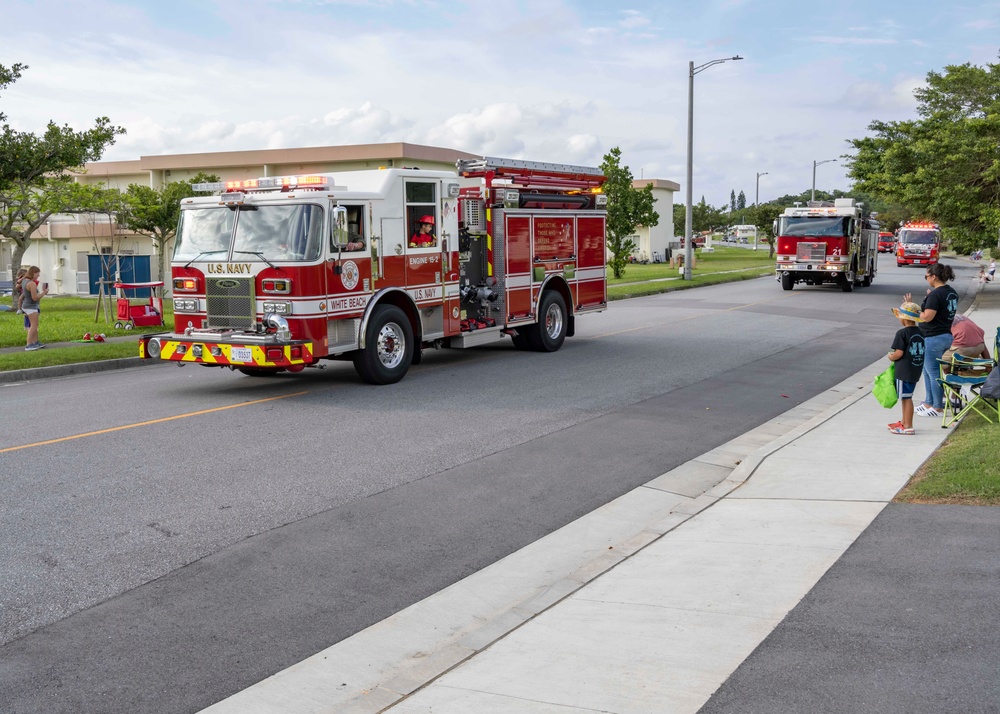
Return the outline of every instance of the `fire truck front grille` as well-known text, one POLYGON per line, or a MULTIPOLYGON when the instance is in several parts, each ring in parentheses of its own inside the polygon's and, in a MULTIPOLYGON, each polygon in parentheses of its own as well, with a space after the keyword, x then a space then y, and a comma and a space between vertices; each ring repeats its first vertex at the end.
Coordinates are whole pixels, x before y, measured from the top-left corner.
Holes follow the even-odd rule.
POLYGON ((825 259, 826 255, 826 244, 821 242, 820 243, 812 242, 800 242, 797 247, 797 259, 801 261, 821 261, 825 259))
POLYGON ((206 282, 206 296, 207 314, 206 327, 213 329, 225 329, 252 330, 255 326, 255 301, 253 280, 244 278, 209 278, 206 282))

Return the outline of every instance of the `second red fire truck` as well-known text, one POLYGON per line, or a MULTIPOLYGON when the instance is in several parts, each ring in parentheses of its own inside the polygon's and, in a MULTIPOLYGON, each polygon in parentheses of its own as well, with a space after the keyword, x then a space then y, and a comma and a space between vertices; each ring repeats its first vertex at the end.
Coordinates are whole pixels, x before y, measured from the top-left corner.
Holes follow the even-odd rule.
POLYGON ((931 265, 939 262, 940 254, 940 229, 938 224, 925 221, 916 221, 903 224, 898 231, 896 253, 897 266, 916 265, 931 265))
POLYGON ((557 350, 574 331, 576 316, 607 309, 604 174, 596 168, 486 157, 458 162, 457 172, 397 168, 299 176, 272 177, 194 186, 198 191, 219 191, 219 195, 184 199, 171 267, 174 315, 173 332, 142 337, 140 355, 177 363, 224 367, 259 376, 299 371, 327 360, 351 360, 361 379, 378 385, 396 382, 420 359, 422 350, 434 347, 468 348, 511 337, 517 348, 548 352, 557 350))
POLYGON ((850 198, 839 198, 832 201, 809 201, 806 206, 797 205, 786 209, 775 222, 774 229, 776 244, 776 278, 785 290, 792 290, 795 284, 818 285, 828 282, 837 284, 843 291, 850 292, 857 286, 869 286, 877 273, 878 243, 878 224, 863 215, 862 206, 850 198))

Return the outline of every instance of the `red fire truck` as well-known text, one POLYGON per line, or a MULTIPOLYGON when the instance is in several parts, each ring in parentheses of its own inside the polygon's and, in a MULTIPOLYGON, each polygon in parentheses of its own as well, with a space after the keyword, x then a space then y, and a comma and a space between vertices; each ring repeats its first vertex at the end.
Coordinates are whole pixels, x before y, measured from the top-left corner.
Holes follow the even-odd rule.
POLYGON ((877 271, 879 225, 862 214, 862 204, 856 204, 853 198, 839 198, 832 201, 810 201, 804 206, 798 205, 785 209, 774 225, 776 240, 776 278, 785 290, 792 290, 796 282, 802 282, 808 285, 818 285, 828 282, 836 283, 844 292, 851 292, 857 286, 869 286, 877 271))
POLYGON ((576 316, 606 309, 606 196, 600 191, 606 177, 596 168, 486 157, 458 162, 457 172, 398 168, 300 176, 281 176, 194 186, 220 195, 184 199, 171 266, 174 315, 173 332, 143 336, 139 355, 178 363, 225 367, 260 377, 317 366, 324 360, 351 360, 361 379, 378 385, 398 382, 428 347, 468 348, 511 337, 516 348, 547 352, 558 350, 567 336, 573 336, 576 316))
POLYGON ((939 224, 925 221, 915 221, 903 224, 898 231, 896 254, 897 266, 916 265, 929 265, 939 263, 941 238, 939 224))

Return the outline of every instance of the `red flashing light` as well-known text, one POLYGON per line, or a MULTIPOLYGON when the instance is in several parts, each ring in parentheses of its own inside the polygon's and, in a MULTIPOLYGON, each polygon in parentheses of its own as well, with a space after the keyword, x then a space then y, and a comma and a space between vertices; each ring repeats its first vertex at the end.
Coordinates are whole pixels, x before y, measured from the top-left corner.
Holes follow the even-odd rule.
POLYGON ((272 362, 278 362, 283 361, 284 357, 284 353, 282 348, 278 347, 268 347, 266 350, 266 357, 267 361, 272 362))

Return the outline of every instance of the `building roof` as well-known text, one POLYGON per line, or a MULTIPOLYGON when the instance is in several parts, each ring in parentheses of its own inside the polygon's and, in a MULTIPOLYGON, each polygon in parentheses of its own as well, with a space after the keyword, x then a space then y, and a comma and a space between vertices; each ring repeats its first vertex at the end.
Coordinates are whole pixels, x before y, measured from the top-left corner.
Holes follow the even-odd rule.
POLYGON ((271 164, 305 164, 331 162, 381 161, 392 165, 399 161, 429 161, 452 164, 459 159, 475 159, 478 155, 452 149, 399 142, 392 143, 277 149, 140 156, 139 160, 91 162, 86 164, 84 173, 93 176, 125 174, 159 170, 195 170, 206 168, 244 167, 271 164))

